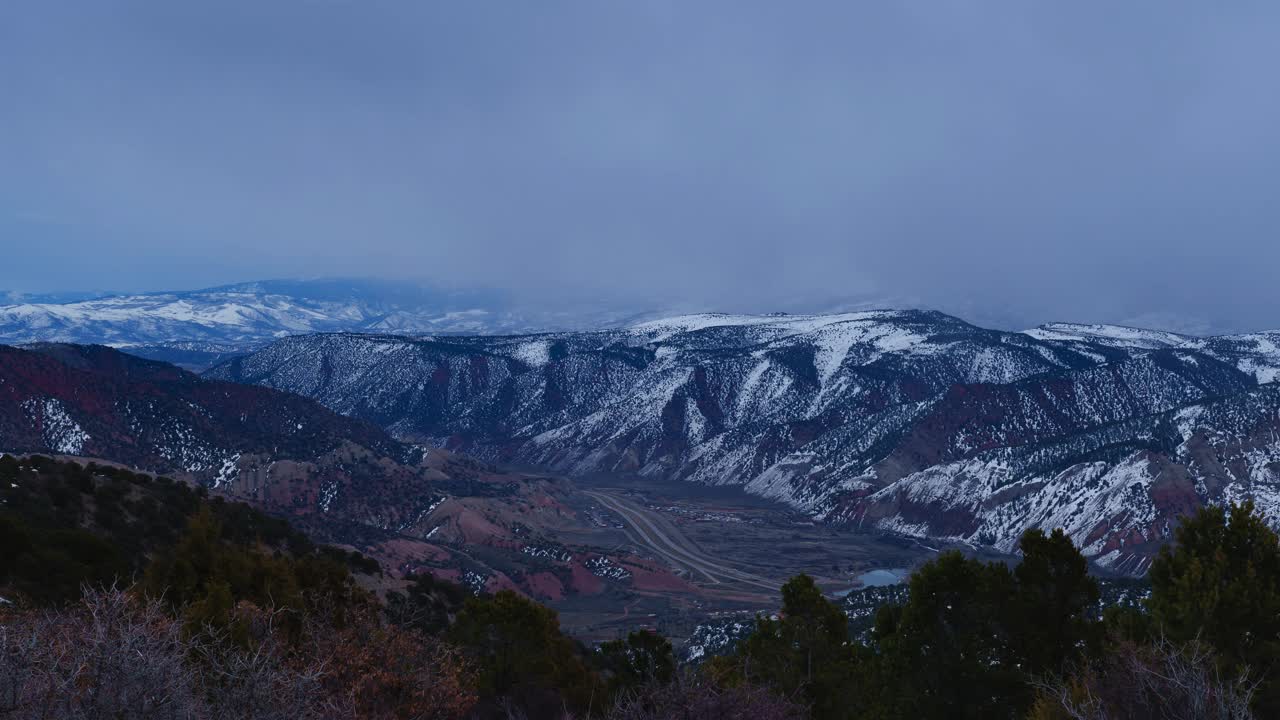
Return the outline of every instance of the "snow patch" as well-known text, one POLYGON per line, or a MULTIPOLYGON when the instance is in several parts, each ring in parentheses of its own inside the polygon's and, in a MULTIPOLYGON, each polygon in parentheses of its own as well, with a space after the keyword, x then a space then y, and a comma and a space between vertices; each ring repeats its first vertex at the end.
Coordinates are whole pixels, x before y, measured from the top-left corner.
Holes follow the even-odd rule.
POLYGON ((91 438, 69 414, 61 402, 53 397, 39 400, 33 398, 23 403, 23 407, 31 419, 39 425, 44 443, 55 453, 70 455, 79 455, 83 453, 84 446, 91 438))

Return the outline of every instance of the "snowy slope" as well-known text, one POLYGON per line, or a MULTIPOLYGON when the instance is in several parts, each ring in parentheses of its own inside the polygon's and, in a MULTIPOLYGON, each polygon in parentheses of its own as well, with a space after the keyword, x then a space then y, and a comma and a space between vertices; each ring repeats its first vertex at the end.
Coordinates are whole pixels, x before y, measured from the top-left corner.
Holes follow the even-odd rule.
POLYGON ((1170 349, 1179 348, 1199 351, 1219 359, 1235 364, 1242 370, 1254 375, 1260 384, 1280 380, 1280 331, 1206 337, 1197 337, 1169 332, 1113 325, 1052 323, 1026 331, 1027 335, 1041 340, 1083 345, 1089 344, 1131 349, 1170 349))
POLYGON ((1099 564, 1130 573, 1144 572, 1154 552, 1169 538, 1178 518, 1207 502, 1223 503, 1253 498, 1272 524, 1280 524, 1280 386, 1266 385, 1226 398, 1196 403, 1024 447, 1000 447, 915 471, 860 496, 849 495, 834 502, 828 519, 850 521, 866 526, 930 537, 952 538, 1012 550, 1026 527, 1064 527, 1099 564))
POLYGON ((1156 349, 1180 347, 1192 338, 1176 333, 1115 325, 1064 323, 1049 323, 1025 332, 1030 336, 1044 340, 1091 342, 1140 349, 1156 349))
POLYGON ((1183 347, 1194 348, 1213 356, 1235 364, 1241 369, 1254 375, 1260 383, 1270 383, 1280 381, 1280 331, 1198 338, 1188 341, 1183 347))
POLYGON ((1179 513, 1202 503, 1252 495, 1280 519, 1280 495, 1273 491, 1273 457, 1280 456, 1272 385, 1280 359, 1273 334, 1201 339, 1126 328, 1058 324, 1027 333, 994 332, 936 312, 880 310, 817 316, 686 315, 611 330, 512 336, 402 336, 341 333, 286 338, 212 369, 208 377, 258 384, 306 395, 343 414, 370 420, 405 440, 433 443, 486 457, 575 473, 629 473, 742 485, 752 492, 779 499, 824 519, 910 534, 1010 547, 1024 527, 1063 525, 1101 562, 1124 571, 1141 571, 1179 513))

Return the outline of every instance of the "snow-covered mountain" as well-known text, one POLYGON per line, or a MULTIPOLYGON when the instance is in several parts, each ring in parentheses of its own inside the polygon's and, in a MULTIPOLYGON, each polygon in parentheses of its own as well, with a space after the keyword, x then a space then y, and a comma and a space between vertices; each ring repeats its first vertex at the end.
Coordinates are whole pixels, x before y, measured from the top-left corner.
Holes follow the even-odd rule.
POLYGON ((412 335, 426 333, 504 333, 595 327, 626 322, 631 316, 625 311, 598 307, 583 311, 563 309, 532 309, 514 304, 501 294, 481 291, 446 291, 412 283, 340 279, 304 281, 283 280, 237 284, 193 291, 61 298, 55 296, 0 300, 0 343, 62 342, 127 347, 144 356, 198 366, 228 352, 251 348, 274 339, 295 334, 339 331, 390 332, 412 335))
POLYGON ((637 324, 623 329, 504 337, 325 334, 287 338, 210 370, 211 377, 263 385, 306 395, 341 413, 372 421, 404 439, 434 443, 487 457, 576 473, 621 472, 743 485, 752 492, 786 501, 819 518, 926 537, 954 538, 1010 550, 1025 526, 1066 526, 1097 561, 1123 571, 1141 571, 1180 513, 1205 502, 1256 496, 1273 519, 1280 519, 1280 397, 1273 382, 1280 373, 1280 333, 1204 338, 1107 326, 1053 325, 1022 333, 987 330, 934 311, 870 311, 822 316, 691 315, 637 324))
POLYGON ((1043 340, 1053 340, 1095 343, 1139 349, 1154 349, 1180 347, 1192 340, 1191 336, 1166 331, 1102 324, 1059 323, 1043 324, 1025 333, 1031 336, 1043 340))

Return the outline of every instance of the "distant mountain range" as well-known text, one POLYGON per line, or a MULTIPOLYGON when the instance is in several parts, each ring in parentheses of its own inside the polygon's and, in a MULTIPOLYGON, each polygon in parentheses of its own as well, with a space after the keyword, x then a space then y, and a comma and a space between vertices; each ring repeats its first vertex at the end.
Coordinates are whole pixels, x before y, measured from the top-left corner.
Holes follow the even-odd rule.
MULTIPOLYGON (((39 342, 101 344, 127 349, 130 353, 199 371, 277 339, 293 335, 326 332, 390 333, 409 336, 525 334, 537 332, 619 329, 644 321, 714 309, 696 304, 669 304, 589 298, 575 301, 518 298, 504 292, 480 289, 447 289, 416 282, 353 278, 249 282, 188 291, 135 293, 73 292, 31 295, 0 291, 0 343, 15 345, 39 342)), ((933 307, 919 298, 857 295, 821 299, 796 297, 767 303, 737 302, 737 310, 837 314, 887 307, 946 310, 988 327, 1019 329, 1038 323, 1016 308, 993 308, 960 299, 946 308, 933 307)), ((1187 318, 1162 317, 1155 323, 1165 328, 1198 327, 1198 334, 1213 326, 1187 318)), ((1177 334, 1153 332, 1152 336, 1184 337, 1177 334)))
POLYGON ((1098 563, 1122 572, 1140 573, 1181 513, 1205 503, 1254 497, 1273 521, 1280 521, 1280 331, 1207 337, 1109 325, 1053 323, 1022 332, 985 329, 945 314, 920 310, 859 311, 820 315, 683 315, 659 319, 604 306, 587 312, 531 310, 497 294, 363 280, 250 282, 198 291, 120 296, 79 295, 24 298, 0 307, 0 342, 27 347, 0 351, 0 449, 94 456, 189 478, 249 497, 280 512, 313 513, 335 477, 347 488, 327 502, 361 524, 392 527, 436 496, 411 445, 446 447, 490 460, 570 473, 634 474, 743 486, 750 492, 785 501, 821 520, 922 537, 964 541, 1008 552, 1025 526, 1066 527, 1098 563), (394 470, 350 477, 349 452, 394 470), (141 358, 158 359, 207 372, 204 379, 141 358), (124 348, 135 358, 103 348, 49 343, 102 343, 124 348))
POLYGON ((342 331, 391 332, 402 334, 487 334, 590 328, 624 324, 635 319, 633 312, 598 305, 586 308, 553 309, 519 306, 500 293, 474 290, 444 290, 417 283, 358 279, 330 279, 322 280, 278 280, 237 284, 192 291, 115 295, 88 293, 36 296, 8 296, 8 304, 0 297, 0 343, 15 345, 37 342, 100 344, 129 348, 134 354, 194 368, 205 368, 226 357, 280 337, 305 333, 342 331))
POLYGON ((1204 338, 1113 326, 1053 324, 1022 333, 987 330, 934 311, 877 311, 819 316, 689 315, 609 330, 516 336, 403 337, 385 334, 322 334, 285 338, 213 368, 206 377, 280 389, 312 398, 338 412, 375 423, 401 439, 444 446, 491 459, 578 473, 630 473, 745 486, 748 491, 788 502, 819 519, 928 538, 956 539, 1008 551, 1026 526, 1065 527, 1099 564, 1122 572, 1141 572, 1180 514, 1202 504, 1254 497, 1274 522, 1280 512, 1280 332, 1204 338))

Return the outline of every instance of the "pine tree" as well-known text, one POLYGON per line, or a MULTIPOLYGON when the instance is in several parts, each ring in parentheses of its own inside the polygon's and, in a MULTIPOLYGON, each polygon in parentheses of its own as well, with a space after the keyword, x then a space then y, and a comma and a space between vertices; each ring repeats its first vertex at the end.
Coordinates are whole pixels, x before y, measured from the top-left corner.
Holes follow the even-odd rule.
POLYGON ((1176 533, 1174 546, 1165 546, 1150 568, 1152 591, 1148 604, 1158 631, 1177 643, 1202 642, 1214 647, 1222 671, 1231 675, 1247 669, 1252 677, 1264 681, 1256 700, 1260 717, 1280 717, 1280 683, 1272 679, 1280 667, 1280 541, 1250 501, 1228 508, 1206 507, 1193 517, 1185 519, 1176 533))
POLYGON ((932 718, 986 718, 1015 717, 1030 701, 1010 638, 1008 622, 1015 609, 1012 602, 1016 591, 1013 574, 1001 563, 986 564, 950 551, 918 569, 911 579, 909 600, 903 607, 879 614, 875 635, 884 659, 883 673, 898 685, 891 699, 893 717, 932 718))
POLYGON ((806 700, 815 718, 852 717, 857 705, 854 652, 850 642, 847 617, 839 607, 827 600, 812 579, 806 575, 798 575, 782 587, 783 605, 778 619, 758 617, 756 631, 739 646, 736 667, 743 681, 770 686, 784 697, 806 700))
POLYGON ((1088 574, 1088 563, 1062 529, 1055 529, 1048 537, 1039 528, 1026 531, 1019 541, 1023 558, 1013 571, 1017 588, 1013 620, 1014 650, 1023 671, 1033 676, 1058 673, 1097 651, 1101 641, 1101 625, 1088 615, 1099 599, 1098 583, 1088 574))
POLYGON ((630 632, 626 638, 603 643, 600 647, 598 661, 601 668, 609 674, 610 696, 632 691, 648 683, 666 684, 672 682, 676 671, 676 662, 673 648, 668 640, 656 632, 642 630, 630 632))
POLYGON ((476 667, 481 696, 490 701, 505 699, 514 702, 532 716, 568 708, 585 714, 603 693, 596 678, 585 665, 575 643, 561 633, 556 612, 508 590, 503 590, 489 598, 469 598, 447 635, 448 639, 465 650, 476 667))

